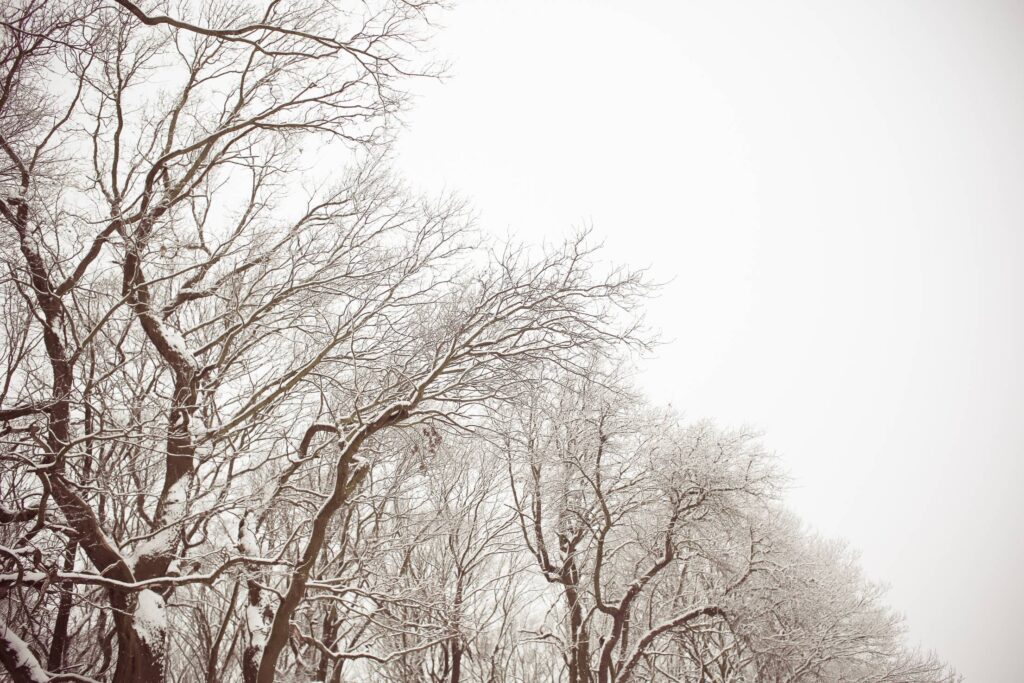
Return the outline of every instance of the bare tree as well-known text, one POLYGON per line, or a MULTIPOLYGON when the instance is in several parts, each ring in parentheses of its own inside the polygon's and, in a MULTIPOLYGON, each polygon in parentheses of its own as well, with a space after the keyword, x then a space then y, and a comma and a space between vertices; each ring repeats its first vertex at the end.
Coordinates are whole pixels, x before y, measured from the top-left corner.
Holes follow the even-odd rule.
POLYGON ((648 341, 638 328, 637 305, 649 290, 641 273, 601 266, 585 234, 545 248, 483 241, 456 198, 419 198, 389 172, 388 147, 407 77, 437 75, 423 48, 438 3, 401 0, 172 3, 123 0, 19 0, 1 7, 0 82, 0 334, 4 367, 0 394, 0 662, 14 681, 379 680, 754 680, 928 680, 941 666, 902 647, 899 625, 840 552, 829 554, 773 513, 774 476, 751 434, 683 423, 600 370, 648 341))
POLYGON ((734 546, 708 543, 726 522, 735 525, 746 503, 771 494, 772 478, 760 450, 748 434, 722 432, 705 423, 683 428, 674 416, 637 408, 637 399, 615 382, 591 371, 585 379, 564 378, 565 391, 552 403, 530 406, 505 437, 510 452, 520 452, 520 466, 512 468, 513 481, 520 480, 515 498, 523 538, 547 581, 560 585, 567 613, 566 660, 569 680, 630 680, 644 656, 663 635, 725 619, 727 595, 745 580, 751 570, 750 562, 730 568, 724 558, 734 546), (696 566, 702 562, 730 575, 731 583, 717 594, 690 590, 696 566))
POLYGON ((884 588, 865 579, 856 563, 856 557, 841 543, 825 540, 807 533, 791 515, 775 513, 770 520, 772 544, 765 570, 753 578, 747 592, 747 621, 736 628, 744 634, 742 649, 752 656, 744 659, 756 673, 757 681, 859 681, 881 683, 900 681, 956 681, 958 676, 933 656, 907 648, 904 642, 905 631, 902 618, 883 603, 884 588))

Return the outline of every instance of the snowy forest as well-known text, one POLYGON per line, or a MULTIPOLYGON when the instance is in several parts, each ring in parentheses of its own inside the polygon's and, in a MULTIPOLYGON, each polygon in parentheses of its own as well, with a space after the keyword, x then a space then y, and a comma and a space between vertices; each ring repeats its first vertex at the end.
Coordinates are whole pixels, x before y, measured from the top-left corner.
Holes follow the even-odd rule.
POLYGON ((880 586, 864 577, 851 548, 815 534, 784 508, 785 479, 760 433, 685 417, 646 398, 629 368, 658 341, 643 322, 643 302, 658 289, 645 272, 612 262, 593 233, 535 245, 485 236, 462 199, 418 196, 391 169, 389 147, 401 125, 409 80, 438 77, 445 69, 429 45, 446 8, 428 0, 208 0, 204 2, 14 0, 0 7, 0 203, 2 386, 0 393, 0 679, 16 681, 208 681, 773 682, 939 682, 960 680, 955 671, 913 643, 880 586))

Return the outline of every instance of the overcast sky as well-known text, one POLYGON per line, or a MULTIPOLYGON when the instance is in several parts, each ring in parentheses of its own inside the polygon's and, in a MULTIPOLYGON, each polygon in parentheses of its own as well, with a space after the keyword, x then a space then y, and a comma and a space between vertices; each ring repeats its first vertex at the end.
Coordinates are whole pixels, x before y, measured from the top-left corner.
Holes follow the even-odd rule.
POLYGON ((418 97, 399 147, 399 167, 424 190, 455 190, 473 201, 484 227, 529 239, 554 238, 587 223, 620 262, 651 266, 654 277, 673 281, 650 307, 650 321, 669 341, 647 365, 641 381, 657 401, 670 401, 689 416, 757 426, 794 479, 789 505, 825 534, 843 536, 862 551, 867 573, 891 584, 890 602, 907 616, 914 640, 939 652, 972 681, 1024 681, 1024 501, 1024 370, 1024 273, 1024 3, 981 1, 624 2, 463 0, 448 16, 435 46, 453 65, 449 81, 417 86, 418 97))

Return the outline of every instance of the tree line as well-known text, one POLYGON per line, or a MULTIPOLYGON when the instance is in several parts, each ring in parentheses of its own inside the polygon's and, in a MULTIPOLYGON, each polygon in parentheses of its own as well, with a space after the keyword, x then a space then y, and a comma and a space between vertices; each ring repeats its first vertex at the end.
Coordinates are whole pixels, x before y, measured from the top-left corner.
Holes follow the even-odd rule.
POLYGON ((862 577, 850 549, 809 533, 778 501, 784 484, 757 434, 689 420, 646 399, 621 368, 652 343, 642 324, 642 303, 652 288, 642 272, 607 265, 584 233, 547 247, 482 238, 459 199, 418 197, 389 169, 387 152, 410 78, 440 74, 426 56, 439 5, 431 0, 134 2, 127 0, 17 0, 0 8, 0 223, 3 376, 0 399, 0 664, 17 683, 51 681, 618 681, 953 681, 957 675, 932 655, 907 646, 901 618, 885 605, 882 588, 862 577))

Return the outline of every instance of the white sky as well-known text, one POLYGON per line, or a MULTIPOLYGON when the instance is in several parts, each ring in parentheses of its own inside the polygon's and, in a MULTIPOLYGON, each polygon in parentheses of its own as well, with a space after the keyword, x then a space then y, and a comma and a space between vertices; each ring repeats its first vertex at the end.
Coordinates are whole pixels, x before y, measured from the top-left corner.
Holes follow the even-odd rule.
POLYGON ((1024 681, 1021 616, 1024 612, 1024 421, 1022 225, 1024 198, 1024 3, 971 0, 877 0, 761 2, 644 2, 467 0, 443 18, 446 27, 433 45, 453 63, 450 81, 422 85, 399 149, 399 167, 424 190, 453 189, 472 200, 485 226, 539 241, 591 223, 613 257, 674 281, 650 307, 650 322, 668 338, 642 380, 656 400, 670 401, 689 415, 758 426, 796 482, 789 503, 814 526, 860 547, 868 575, 891 583, 890 603, 907 615, 914 640, 935 649, 973 681, 1024 681))

